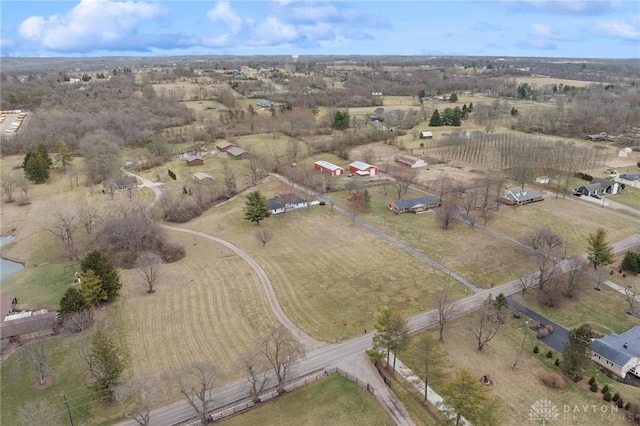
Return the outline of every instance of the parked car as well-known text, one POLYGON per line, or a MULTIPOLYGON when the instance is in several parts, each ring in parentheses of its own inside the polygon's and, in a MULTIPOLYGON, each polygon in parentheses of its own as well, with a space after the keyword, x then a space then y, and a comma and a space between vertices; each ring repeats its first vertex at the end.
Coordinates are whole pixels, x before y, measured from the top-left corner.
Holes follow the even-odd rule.
POLYGON ((577 197, 581 197, 583 194, 579 192, 573 192, 572 195, 577 197))

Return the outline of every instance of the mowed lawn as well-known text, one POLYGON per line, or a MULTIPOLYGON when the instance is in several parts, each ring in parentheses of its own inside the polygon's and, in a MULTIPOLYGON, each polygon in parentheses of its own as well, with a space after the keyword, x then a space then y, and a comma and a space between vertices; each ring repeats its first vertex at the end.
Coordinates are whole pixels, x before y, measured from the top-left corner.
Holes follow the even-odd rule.
POLYGON ((252 349, 254 345, 277 322, 267 304, 262 287, 254 273, 244 261, 227 249, 214 242, 173 231, 167 234, 172 242, 182 244, 187 252, 186 258, 163 267, 161 279, 154 294, 147 294, 139 276, 133 271, 121 271, 124 284, 121 298, 123 323, 127 324, 127 342, 134 374, 149 372, 158 377, 175 369, 193 362, 213 362, 225 373, 229 381, 240 377, 243 373, 238 369, 237 362, 239 355, 252 349))
MULTIPOLYGON (((547 372, 561 374, 554 362, 559 355, 555 350, 551 359, 545 356, 549 348, 541 341, 537 340, 532 330, 525 331, 524 318, 516 319, 508 316, 496 337, 490 341, 483 351, 479 352, 469 329, 474 320, 473 314, 469 314, 455 320, 445 332, 444 347, 448 355, 448 365, 446 370, 451 376, 457 367, 467 367, 480 379, 484 375, 490 375, 494 384, 489 387, 489 396, 502 398, 505 405, 505 418, 504 425, 530 425, 537 424, 529 415, 531 406, 539 400, 548 400, 557 407, 560 417, 552 424, 565 425, 576 424, 594 426, 627 424, 622 410, 614 416, 603 419, 600 410, 602 405, 606 410, 606 405, 592 393, 569 380, 565 379, 566 386, 564 390, 556 390, 546 387, 540 380, 541 375, 547 372), (590 411, 575 413, 578 422, 574 423, 573 412, 565 413, 565 409, 573 410, 573 407, 582 407, 586 405, 590 411), (511 369, 522 345, 524 336, 524 347, 522 355, 515 369, 511 369), (539 345, 539 354, 533 354, 533 348, 539 345), (597 406, 597 413, 591 410, 593 405, 597 406)), ((638 388, 618 383, 600 374, 593 363, 585 376, 587 381, 594 374, 601 388, 606 383, 615 391, 619 391, 625 401, 635 402, 640 394, 638 388)), ((399 358, 420 375, 424 374, 417 348, 418 335, 414 335, 410 349, 399 358)), ((434 388, 437 393, 441 383, 434 383, 434 388)), ((437 338, 437 331, 424 331, 431 332, 437 338)))
POLYGON ((547 227, 563 237, 567 243, 567 255, 575 255, 585 253, 588 249, 587 237, 601 226, 607 230, 607 239, 609 243, 618 241, 638 232, 639 227, 638 223, 613 214, 609 209, 604 209, 599 205, 574 199, 569 196, 565 199, 559 198, 550 198, 540 202, 515 208, 502 206, 488 225, 491 228, 520 240, 530 231, 542 227, 547 227))
POLYGON ((340 376, 335 375, 285 395, 273 401, 265 403, 254 409, 244 413, 219 422, 223 426, 259 425, 277 425, 282 426, 289 425, 322 426, 327 425, 378 426, 393 425, 394 423, 371 395, 357 385, 340 376))
MULTIPOLYGON (((293 211, 266 219, 259 226, 244 219, 245 198, 240 196, 232 201, 210 211, 203 217, 188 223, 187 227, 205 231, 233 242, 248 252, 264 268, 274 287, 279 301, 288 316, 303 329, 317 338, 332 342, 355 336, 373 328, 376 314, 388 307, 395 309, 406 315, 412 315, 430 309, 434 293, 447 284, 447 277, 362 227, 351 224, 350 220, 336 211, 331 211, 329 205, 293 211), (259 229, 270 229, 275 236, 264 248, 253 235, 259 229)), ((272 180, 261 188, 265 195, 272 196, 280 181, 272 180)), ((452 297, 462 297, 465 289, 452 282, 452 297)))
MULTIPOLYGON (((362 214, 362 218, 428 256, 479 286, 489 288, 492 283, 496 285, 513 280, 527 267, 528 254, 522 247, 476 228, 472 229, 466 223, 458 222, 449 230, 442 230, 433 211, 420 214, 406 214, 396 215, 388 209, 388 204, 397 199, 397 193, 393 186, 389 185, 386 197, 382 186, 368 188, 372 200, 370 213, 362 214)), ((346 192, 330 194, 342 207, 349 207, 348 196, 346 192)), ((417 191, 410 191, 409 194, 403 194, 403 200, 428 195, 417 191)))

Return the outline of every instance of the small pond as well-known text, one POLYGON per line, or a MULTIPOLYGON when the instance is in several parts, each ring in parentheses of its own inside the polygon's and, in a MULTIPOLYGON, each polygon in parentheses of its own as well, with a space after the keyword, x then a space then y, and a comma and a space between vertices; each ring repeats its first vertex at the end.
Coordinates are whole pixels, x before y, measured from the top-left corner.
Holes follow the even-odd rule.
MULTIPOLYGON (((25 267, 20 263, 15 262, 3 258, 0 258, 0 282, 22 270, 25 267)), ((15 236, 11 235, 0 237, 0 246, 11 242, 15 240, 15 236)))

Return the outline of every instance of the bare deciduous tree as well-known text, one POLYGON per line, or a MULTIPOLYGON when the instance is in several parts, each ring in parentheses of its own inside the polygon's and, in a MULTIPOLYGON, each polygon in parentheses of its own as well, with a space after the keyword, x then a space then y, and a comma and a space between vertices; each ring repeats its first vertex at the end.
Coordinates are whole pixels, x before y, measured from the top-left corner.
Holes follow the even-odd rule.
POLYGON ((215 365, 208 363, 200 363, 198 362, 185 366, 175 373, 169 376, 168 379, 174 382, 178 387, 180 393, 191 407, 197 412, 203 423, 206 423, 210 412, 215 404, 213 397, 213 392, 216 385, 222 378, 222 374, 215 365))
POLYGON ((568 264, 569 270, 567 273, 567 282, 565 296, 569 298, 575 297, 585 282, 585 270, 588 264, 581 256, 576 256, 569 259, 568 264))
POLYGON ((444 341, 443 337, 445 329, 450 320, 454 318, 459 312, 457 305, 449 298, 449 288, 445 287, 436 293, 434 299, 439 336, 439 341, 443 342, 444 341))
POLYGON ((497 334, 502 324, 502 322, 498 316, 493 298, 489 295, 483 302, 474 317, 470 330, 476 340, 478 350, 482 351, 488 342, 492 340, 497 334))
POLYGON ((409 168, 400 166, 395 166, 390 169, 388 173, 394 180, 397 193, 399 199, 402 198, 402 195, 407 193, 411 185, 416 182, 417 174, 417 170, 409 168))
POLYGON ((249 395, 254 403, 260 403, 260 393, 262 392, 268 381, 268 375, 269 365, 265 357, 257 349, 246 353, 241 356, 239 360, 239 367, 247 373, 247 379, 251 387, 249 393, 249 395))
POLYGON ((139 275, 144 285, 147 289, 147 293, 151 294, 155 292, 155 287, 162 277, 162 258, 157 254, 149 252, 145 252, 138 257, 135 263, 139 275))
POLYGON ((223 163, 223 176, 227 193, 227 197, 230 197, 236 194, 237 190, 237 187, 235 173, 226 159, 223 163))
POLYGON ((560 255, 559 251, 563 244, 563 239, 548 228, 537 228, 527 233, 524 238, 524 243, 533 250, 533 257, 537 266, 538 274, 538 279, 539 289, 543 290, 548 281, 549 281, 558 274, 559 260, 560 255))
POLYGON ((81 222, 78 216, 74 213, 67 211, 59 211, 54 213, 50 216, 54 219, 45 229, 51 233, 63 242, 67 254, 72 258, 75 256, 75 248, 73 236, 77 230, 81 225, 81 222))
POLYGON ((285 384, 288 379, 292 365, 299 357, 303 355, 303 349, 290 332, 285 328, 281 326, 272 328, 269 333, 258 345, 258 350, 268 361, 278 381, 278 393, 285 393, 285 384))
POLYGON ((78 341, 77 352, 80 358, 85 364, 88 370, 91 379, 94 380, 98 377, 98 373, 92 356, 90 350, 91 345, 91 341, 90 337, 84 337, 78 341))
POLYGON ((2 192, 7 198, 6 202, 11 203, 15 201, 13 195, 17 187, 16 182, 14 177, 8 174, 4 174, 0 182, 0 188, 2 192))
POLYGON ((288 144, 288 150, 289 158, 291 163, 296 163, 301 149, 301 145, 302 145, 299 139, 295 138, 290 138, 288 144))
POLYGON ((436 209, 436 213, 438 221, 442 229, 446 230, 451 228, 454 222, 459 216, 460 211, 460 207, 457 201, 449 199, 444 201, 440 207, 436 209))
POLYGON ((632 283, 624 287, 624 291, 625 295, 625 299, 629 307, 628 314, 634 316, 636 315, 636 307, 637 309, 636 303, 640 294, 640 287, 637 283, 637 279, 634 279, 632 283))
POLYGON ((525 295, 526 291, 534 287, 538 282, 536 273, 521 273, 518 278, 520 286, 521 291, 523 296, 525 295))
POLYGON ((264 228, 260 228, 260 229, 256 231, 254 235, 257 240, 262 243, 263 247, 265 247, 267 243, 271 241, 272 240, 274 235, 272 231, 270 229, 264 228))
POLYGON ((143 373, 134 377, 128 382, 117 387, 115 391, 115 398, 121 404, 125 417, 133 420, 141 426, 150 426, 150 416, 152 407, 158 400, 158 380, 154 377, 147 373, 143 373))
POLYGON ((31 361, 34 370, 37 374, 38 378, 38 384, 43 385, 47 376, 49 369, 48 357, 45 348, 45 340, 44 336, 38 336, 33 342, 26 346, 25 350, 31 361))
POLYGON ((21 198, 20 205, 28 204, 28 191, 30 187, 30 181, 24 175, 20 175, 15 178, 16 187, 20 190, 20 194, 21 198))
POLYGON ((78 215, 81 222, 87 234, 91 234, 94 228, 97 224, 100 217, 97 211, 94 207, 88 206, 79 209, 78 215))
POLYGON ((94 321, 93 311, 90 309, 85 309, 80 311, 74 312, 64 315, 62 322, 59 329, 59 334, 66 335, 76 334, 89 329, 93 325, 94 321))

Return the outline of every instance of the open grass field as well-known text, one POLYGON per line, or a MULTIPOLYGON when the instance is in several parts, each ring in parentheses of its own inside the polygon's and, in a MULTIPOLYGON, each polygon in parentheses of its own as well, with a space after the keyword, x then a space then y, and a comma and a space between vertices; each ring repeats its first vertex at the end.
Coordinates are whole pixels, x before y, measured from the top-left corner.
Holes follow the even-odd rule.
MULTIPOLYGON (((554 363, 557 353, 550 359, 545 357, 549 348, 536 339, 532 331, 525 331, 523 318, 516 320, 509 316, 498 334, 482 352, 477 351, 473 338, 468 330, 469 324, 473 320, 470 314, 456 320, 446 332, 444 346, 448 354, 449 364, 447 370, 451 375, 455 367, 463 366, 474 372, 479 378, 486 374, 490 374, 494 384, 490 389, 490 396, 501 398, 505 404, 505 425, 529 425, 538 424, 529 417, 531 405, 540 400, 548 400, 558 408, 560 416, 554 423, 561 425, 569 425, 574 424, 600 426, 604 424, 619 425, 627 425, 623 409, 617 413, 603 420, 600 410, 603 403, 589 391, 566 379, 565 390, 556 390, 546 387, 540 380, 540 375, 546 372, 560 373, 554 363), (515 370, 511 368, 522 345, 523 336, 526 336, 523 354, 515 370), (573 413, 573 407, 597 405, 597 411, 582 411, 573 413), (534 345, 540 346, 540 354, 532 354, 534 345), (567 408, 572 411, 565 414, 567 408)), ((594 365, 586 376, 587 380, 591 375, 595 375, 600 386, 606 383, 613 389, 620 392, 625 401, 636 401, 640 394, 640 389, 618 383, 602 375, 594 365)), ((415 343, 409 350, 399 358, 419 374, 423 374, 415 343)), ((441 385, 436 382, 434 386, 436 393, 441 385)), ((413 341, 418 341, 415 335, 413 341)))
POLYGON ((640 210, 640 189, 627 186, 623 193, 610 197, 609 200, 626 205, 635 209, 640 210))
MULTIPOLYGON (((214 242, 170 230, 167 235, 171 241, 184 246, 187 252, 186 258, 172 264, 163 265, 162 276, 154 294, 147 294, 139 276, 132 270, 121 271, 124 284, 121 299, 123 324, 127 324, 126 331, 126 340, 129 350, 133 375, 147 371, 157 377, 190 363, 198 361, 215 363, 226 375, 228 380, 238 379, 243 374, 236 364, 239 354, 249 351, 276 321, 267 303, 260 282, 247 264, 230 251, 214 242)), ((171 394, 174 400, 178 398, 178 394, 171 394)))
POLYGON ((53 384, 45 390, 34 390, 33 385, 37 380, 37 376, 32 367, 32 361, 24 346, 0 365, 0 375, 1 379, 0 396, 3 408, 0 412, 0 424, 9 426, 21 425, 17 417, 19 408, 30 402, 45 401, 55 415, 48 424, 57 425, 69 424, 62 394, 66 393, 70 411, 75 424, 88 425, 111 425, 123 420, 118 404, 106 405, 97 400, 84 380, 88 370, 78 354, 77 349, 79 340, 86 336, 74 336, 72 337, 48 339, 45 343, 49 372, 54 378, 53 384))
MULTIPOLYGON (((362 215, 363 219, 370 222, 386 232, 466 278, 478 286, 488 288, 493 284, 499 284, 515 279, 526 265, 528 258, 527 252, 519 246, 478 229, 471 229, 467 224, 458 223, 450 230, 441 230, 434 212, 396 215, 388 209, 388 204, 397 198, 397 192, 390 185, 386 197, 382 186, 369 188, 372 200, 370 213, 362 215)), ((339 205, 346 207, 348 203, 346 193, 331 194, 339 205)), ((413 191, 403 196, 404 200, 427 195, 417 191, 413 191)))
POLYGON ((537 302, 537 291, 526 292, 524 300, 519 296, 515 297, 533 310, 569 329, 577 327, 585 323, 591 324, 593 328, 604 334, 613 332, 620 333, 640 324, 640 319, 632 317, 625 312, 629 308, 623 294, 612 289, 605 284, 601 284, 601 291, 594 290, 595 282, 590 282, 585 284, 582 294, 575 299, 559 298, 559 306, 551 308, 542 305, 537 302))
POLYGON ((394 423, 373 397, 357 385, 340 376, 335 375, 285 395, 273 401, 265 403, 254 409, 244 413, 219 422, 220 425, 231 426, 258 424, 266 426, 271 425, 283 426, 288 425, 322 426, 327 425, 373 425, 380 426, 393 425, 394 423))
MULTIPOLYGON (((261 264, 273 283, 278 299, 289 317, 305 331, 317 338, 332 342, 362 334, 363 329, 372 329, 376 314, 387 307, 397 309, 405 315, 416 314, 430 307, 433 293, 446 284, 448 278, 372 233, 352 224, 350 220, 337 212, 331 212, 329 206, 314 206, 309 210, 303 209, 269 218, 258 226, 272 230, 275 238, 263 248, 253 235, 259 227, 246 221, 243 216, 244 198, 241 196, 213 210, 189 224, 190 228, 206 230, 217 236, 230 240, 245 250, 261 264)), ((260 188, 267 197, 273 196, 280 182, 271 181, 260 188)), ((456 283, 452 288, 453 297, 461 297, 465 292, 456 283)))
POLYGON ((589 85, 596 84, 600 84, 602 83, 587 81, 556 78, 545 76, 532 76, 530 77, 516 77, 515 79, 518 84, 526 83, 532 86, 538 87, 556 85, 573 86, 581 88, 589 85))
POLYGON ((599 227, 604 227, 607 231, 607 238, 609 242, 615 242, 636 233, 638 229, 637 223, 616 215, 611 215, 608 210, 596 204, 575 199, 568 195, 566 199, 558 198, 549 198, 544 201, 523 206, 517 208, 502 206, 488 225, 491 228, 517 239, 522 239, 527 232, 540 227, 547 227, 563 237, 567 243, 567 255, 575 255, 585 253, 588 249, 587 239, 589 234, 594 232, 599 227))

